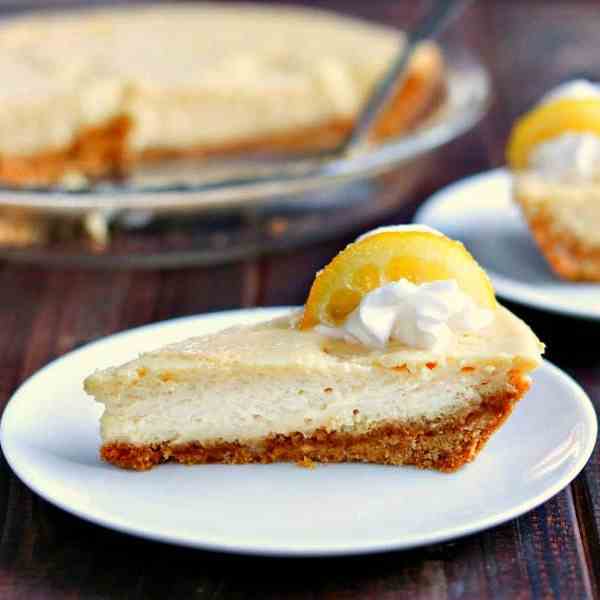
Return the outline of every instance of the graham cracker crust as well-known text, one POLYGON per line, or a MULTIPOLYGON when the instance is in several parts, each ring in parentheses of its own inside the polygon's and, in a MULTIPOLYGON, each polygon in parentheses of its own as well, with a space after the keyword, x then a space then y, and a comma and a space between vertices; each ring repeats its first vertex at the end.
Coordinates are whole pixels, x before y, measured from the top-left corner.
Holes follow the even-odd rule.
MULTIPOLYGON (((354 119, 336 119, 314 126, 246 140, 233 141, 229 143, 179 149, 169 148, 151 148, 135 154, 128 146, 128 135, 133 125, 127 116, 122 115, 104 124, 84 130, 68 148, 49 151, 27 156, 0 155, 0 181, 16 186, 41 186, 59 183, 67 173, 74 172, 95 179, 126 174, 132 165, 156 162, 167 158, 182 157, 227 156, 251 151, 316 150, 334 147, 343 141, 353 127, 354 119)), ((440 52, 433 48, 422 58, 422 64, 410 73, 392 101, 389 109, 382 116, 374 131, 374 140, 381 141, 414 128, 440 108, 446 97, 443 60, 440 52)))
POLYGON ((45 152, 30 156, 9 156, 0 154, 0 180, 11 185, 43 186, 59 182, 68 172, 78 172, 94 179, 121 174, 129 161, 127 154, 126 141, 131 124, 127 117, 120 116, 102 125, 84 130, 70 146, 64 149, 45 152))
POLYGON ((308 436, 298 432, 285 435, 277 434, 250 444, 225 442, 208 445, 193 443, 173 445, 168 442, 152 445, 138 445, 116 442, 104 444, 101 449, 101 457, 106 461, 125 469, 146 470, 166 461, 187 464, 206 464, 210 463, 235 464, 294 462, 301 466, 311 466, 315 462, 327 463, 358 462, 397 465, 413 465, 420 468, 452 472, 474 459, 490 437, 505 421, 511 413, 515 404, 529 389, 529 379, 516 371, 511 374, 510 384, 503 393, 485 398, 477 407, 461 411, 441 419, 408 422, 396 421, 385 422, 361 433, 318 430, 308 436))
POLYGON ((535 241, 541 252, 549 264, 554 273, 564 279, 576 281, 600 282, 600 246, 593 246, 586 243, 568 231, 558 226, 556 222, 547 211, 529 211, 525 202, 519 201, 535 241))

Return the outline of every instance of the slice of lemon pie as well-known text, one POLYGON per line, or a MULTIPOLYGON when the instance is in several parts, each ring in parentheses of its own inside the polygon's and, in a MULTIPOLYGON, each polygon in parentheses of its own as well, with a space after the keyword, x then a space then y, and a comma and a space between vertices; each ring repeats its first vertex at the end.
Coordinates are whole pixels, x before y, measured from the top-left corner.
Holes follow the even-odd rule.
POLYGON ((186 463, 241 463, 291 461, 300 463, 357 461, 418 466, 451 472, 474 458, 494 431, 503 423, 531 383, 527 374, 540 364, 543 347, 527 325, 497 303, 488 277, 462 245, 434 231, 415 227, 400 227, 389 230, 377 230, 348 246, 316 277, 303 311, 253 326, 234 327, 212 335, 196 337, 142 355, 128 364, 97 372, 86 379, 84 388, 106 407, 102 419, 102 458, 123 468, 146 469, 166 461, 186 463))
POLYGON ((515 175, 515 198, 521 208, 537 244, 554 272, 561 277, 572 280, 600 281, 600 85, 583 80, 563 84, 542 98, 539 104, 517 121, 512 131, 507 150, 508 162, 515 175))

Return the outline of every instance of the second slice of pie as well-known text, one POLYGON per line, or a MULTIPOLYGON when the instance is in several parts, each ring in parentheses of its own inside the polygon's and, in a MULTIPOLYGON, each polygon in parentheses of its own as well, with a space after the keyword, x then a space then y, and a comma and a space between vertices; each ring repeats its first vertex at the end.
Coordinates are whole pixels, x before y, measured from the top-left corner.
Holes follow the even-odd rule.
POLYGON ((515 123, 508 145, 508 161, 514 176, 514 196, 540 250, 555 274, 564 279, 575 281, 600 281, 600 85, 584 80, 577 80, 563 84, 544 96, 538 104, 515 123))

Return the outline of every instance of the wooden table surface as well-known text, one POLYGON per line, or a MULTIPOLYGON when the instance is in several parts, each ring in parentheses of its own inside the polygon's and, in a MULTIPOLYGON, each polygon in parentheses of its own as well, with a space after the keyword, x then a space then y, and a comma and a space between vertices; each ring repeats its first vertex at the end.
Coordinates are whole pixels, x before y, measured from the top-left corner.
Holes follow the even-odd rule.
MULTIPOLYGON (((288 598, 561 598, 570 599, 600 596, 600 456, 596 450, 584 471, 571 485, 536 510, 499 527, 449 543, 408 551, 341 559, 266 559, 215 554, 136 539, 89 524, 56 508, 29 492, 0 457, 0 598, 288 598)), ((284 254, 220 267, 157 271, 62 270, 0 264, 0 407, 24 379, 51 360, 91 340, 135 326, 174 317, 230 308, 302 303, 314 273, 353 236, 284 254)), ((447 147, 438 169, 414 197, 414 201, 387 221, 396 222, 408 220, 419 201, 447 182, 503 163, 503 147, 511 120, 552 85, 575 74, 600 78, 600 4, 595 1, 479 1, 456 24, 468 45, 480 52, 494 79, 495 100, 487 119, 473 132, 447 147)), ((599 325, 510 306, 528 321, 548 346, 547 356, 577 379, 600 408, 600 378, 599 325)), ((374 11, 402 24, 414 3, 354 0, 337 6, 368 16, 374 11)), ((2 1, 9 8, 19 3, 2 1)))

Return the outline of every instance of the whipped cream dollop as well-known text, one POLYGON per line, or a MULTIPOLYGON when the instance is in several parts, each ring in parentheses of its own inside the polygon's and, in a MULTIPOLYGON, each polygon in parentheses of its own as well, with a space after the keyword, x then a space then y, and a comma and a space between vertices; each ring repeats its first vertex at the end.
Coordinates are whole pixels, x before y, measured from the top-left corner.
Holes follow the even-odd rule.
POLYGON ((594 133, 572 132, 567 132, 536 146, 529 157, 529 165, 545 178, 563 181, 582 181, 589 182, 600 178, 600 137, 594 133))
POLYGON ((444 280, 415 284, 403 279, 379 287, 364 296, 358 306, 340 327, 333 327, 318 325, 316 330, 327 336, 375 348, 384 348, 390 340, 395 340, 411 348, 434 351, 441 351, 448 346, 454 335, 479 330, 489 325, 494 319, 493 311, 479 307, 470 296, 462 292, 455 280, 444 280))
MULTIPOLYGON (((557 181, 582 181, 589 182, 600 178, 600 136, 590 132, 567 131, 538 145, 532 151, 528 161, 530 166, 545 178, 557 181)), ((582 99, 593 98, 600 99, 600 85, 583 79, 563 83, 544 95, 540 101, 541 105, 561 99, 582 99)))

